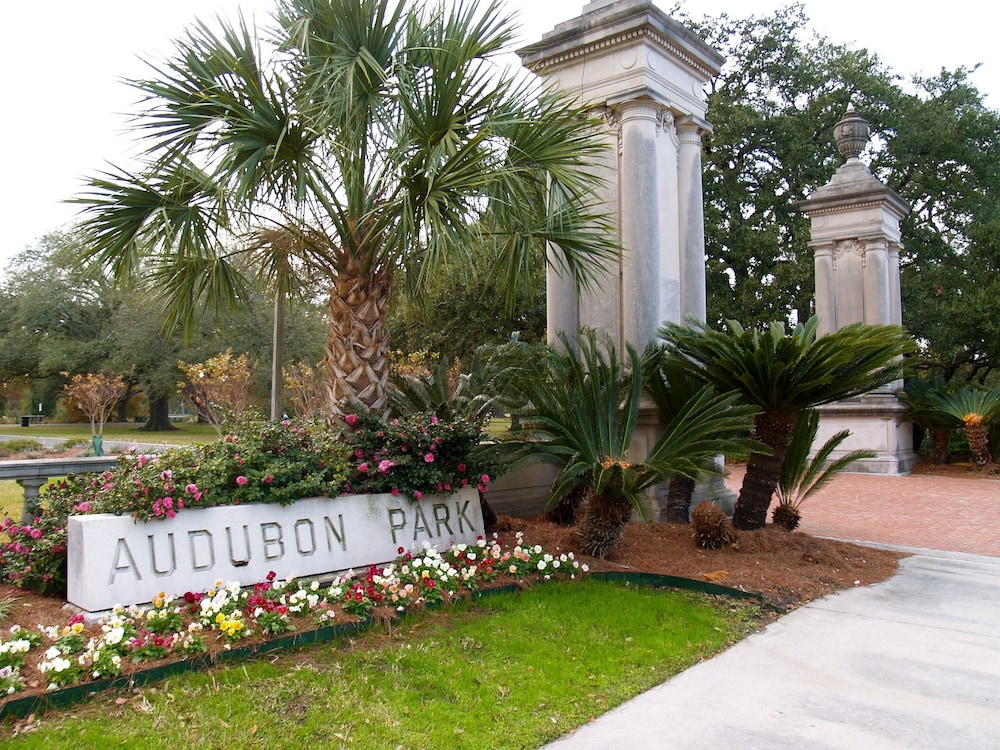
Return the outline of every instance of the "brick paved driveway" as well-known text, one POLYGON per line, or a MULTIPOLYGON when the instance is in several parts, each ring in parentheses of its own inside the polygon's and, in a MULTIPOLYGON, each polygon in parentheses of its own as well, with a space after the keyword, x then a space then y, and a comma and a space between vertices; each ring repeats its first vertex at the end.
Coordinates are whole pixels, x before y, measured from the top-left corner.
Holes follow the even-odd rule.
MULTIPOLYGON (((802 505, 802 530, 814 535, 891 545, 960 552, 1000 557, 1000 481, 916 475, 908 476, 889 476, 858 474, 843 474, 833 479, 829 485, 802 505)), ((732 466, 726 481, 727 487, 738 492, 743 478, 744 466, 732 466)))

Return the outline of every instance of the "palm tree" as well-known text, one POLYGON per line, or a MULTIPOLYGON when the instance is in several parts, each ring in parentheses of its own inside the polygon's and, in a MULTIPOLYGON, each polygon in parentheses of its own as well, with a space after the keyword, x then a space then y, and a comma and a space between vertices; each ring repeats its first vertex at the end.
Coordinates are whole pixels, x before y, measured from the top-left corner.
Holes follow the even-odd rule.
POLYGON ((515 332, 507 343, 499 345, 485 344, 476 348, 465 372, 457 372, 443 359, 436 362, 432 370, 426 374, 408 374, 392 373, 391 378, 390 399, 392 410, 395 414, 433 413, 443 420, 463 419, 484 427, 495 412, 509 405, 512 380, 518 374, 518 351, 526 348, 515 332))
POLYGON ((810 453, 818 432, 820 417, 815 409, 807 409, 799 412, 790 436, 789 444, 782 466, 776 493, 778 504, 771 515, 775 524, 789 531, 795 530, 801 519, 800 506, 804 501, 824 487, 838 474, 844 471, 855 461, 876 456, 876 451, 865 449, 850 451, 834 459, 830 457, 850 435, 850 430, 842 430, 828 438, 810 459, 810 453))
POLYGON ((988 425, 1000 416, 1000 388, 988 389, 967 385, 950 391, 933 393, 928 398, 928 404, 931 408, 960 422, 964 429, 969 448, 976 465, 980 467, 989 467, 991 471, 995 469, 995 463, 990 450, 988 425))
POLYGON ((514 468, 534 462, 546 462, 559 468, 549 497, 552 504, 584 487, 590 491, 586 514, 578 532, 584 553, 604 558, 619 541, 634 509, 641 513, 641 498, 647 488, 677 473, 696 478, 710 457, 747 451, 746 439, 737 436, 748 434, 754 407, 733 405, 738 394, 717 394, 703 387, 674 418, 643 460, 627 457, 637 422, 640 399, 651 363, 629 345, 626 363, 619 360, 613 346, 589 330, 579 336, 579 358, 570 352, 568 340, 563 336, 564 352, 548 351, 541 371, 545 373, 531 384, 530 430, 504 437, 492 448, 514 468))
POLYGON ((281 232, 294 257, 275 251, 269 278, 287 280, 289 272, 328 282, 330 333, 325 355, 331 408, 338 413, 344 404, 385 413, 389 370, 386 307, 397 270, 419 285, 450 264, 467 262, 474 243, 493 243, 498 249, 497 273, 512 290, 550 242, 556 262, 584 288, 590 285, 599 266, 618 255, 606 220, 592 201, 598 180, 585 169, 605 147, 579 105, 499 68, 496 58, 513 39, 512 20, 496 4, 458 3, 453 9, 431 8, 401 0, 278 0, 273 26, 259 39, 244 22, 221 25, 218 34, 200 22, 177 42, 174 56, 153 69, 153 77, 134 83, 149 104, 135 126, 144 146, 143 167, 133 174, 116 170, 92 179, 80 199, 89 240, 86 258, 112 270, 119 282, 144 272, 159 282, 171 324, 192 322, 202 301, 223 309, 245 299, 245 278, 240 274, 239 249, 254 245, 266 231, 281 232))
MULTIPOLYGON (((960 419, 937 408, 935 402, 935 395, 944 393, 948 386, 940 376, 932 376, 928 378, 920 377, 907 378, 903 389, 895 393, 908 410, 905 417, 931 434, 933 447, 932 461, 936 464, 946 464, 949 460, 949 446, 952 430, 963 425, 960 419)), ((923 432, 918 436, 915 429, 914 440, 914 448, 919 450, 923 432)))
POLYGON ((913 350, 913 342, 900 327, 853 324, 817 339, 818 318, 814 316, 788 333, 783 322, 774 322, 762 329, 745 329, 734 321, 727 321, 727 331, 715 331, 700 323, 692 322, 690 327, 670 323, 659 331, 668 353, 684 359, 691 372, 721 391, 737 390, 747 402, 761 407, 755 418, 755 437, 768 447, 769 452, 751 452, 732 523, 739 529, 759 529, 765 525, 767 511, 778 482, 789 439, 798 413, 802 410, 863 394, 899 379, 902 374, 901 355, 913 350))

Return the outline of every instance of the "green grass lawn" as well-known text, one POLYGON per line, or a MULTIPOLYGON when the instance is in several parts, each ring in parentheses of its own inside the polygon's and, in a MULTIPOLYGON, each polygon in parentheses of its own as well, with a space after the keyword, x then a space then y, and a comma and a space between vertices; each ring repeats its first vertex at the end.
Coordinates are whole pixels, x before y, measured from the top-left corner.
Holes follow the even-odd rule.
POLYGON ((723 599, 588 580, 548 584, 515 594, 495 596, 419 615, 353 638, 172 679, 137 693, 100 696, 73 710, 39 716, 30 732, 11 739, 8 747, 131 747, 136 748, 349 747, 355 750, 484 748, 535 749, 741 639, 752 626, 754 610, 723 599))
MULTIPOLYGON (((211 442, 218 437, 214 427, 208 424, 182 423, 176 425, 177 430, 164 432, 144 432, 140 430, 141 425, 134 423, 110 423, 104 426, 103 436, 107 440, 118 440, 157 444, 185 445, 211 442)), ((42 424, 24 428, 14 425, 0 425, 0 439, 48 437, 90 439, 91 431, 89 424, 66 424, 52 425, 42 424)))
POLYGON ((21 509, 23 502, 23 492, 22 487, 13 480, 7 481, 0 481, 0 520, 5 516, 10 516, 16 520, 20 518, 21 509))

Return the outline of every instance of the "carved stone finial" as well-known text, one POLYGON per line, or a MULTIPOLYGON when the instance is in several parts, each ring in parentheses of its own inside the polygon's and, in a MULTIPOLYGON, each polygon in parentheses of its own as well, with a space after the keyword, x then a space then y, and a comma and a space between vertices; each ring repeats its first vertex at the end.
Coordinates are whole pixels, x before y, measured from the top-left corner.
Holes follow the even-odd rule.
POLYGON ((859 156, 868 143, 870 135, 870 125, 866 119, 857 114, 850 103, 845 116, 835 125, 834 134, 836 144, 840 152, 850 161, 857 161, 859 156))

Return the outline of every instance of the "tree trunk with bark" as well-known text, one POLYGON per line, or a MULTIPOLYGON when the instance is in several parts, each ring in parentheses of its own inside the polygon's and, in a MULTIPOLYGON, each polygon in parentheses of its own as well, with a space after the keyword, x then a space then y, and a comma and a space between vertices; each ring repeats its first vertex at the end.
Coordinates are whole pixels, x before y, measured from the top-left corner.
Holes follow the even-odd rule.
POLYGON ((993 463, 993 459, 989 447, 989 438, 987 426, 980 421, 979 423, 965 425, 965 434, 973 460, 978 467, 984 467, 993 463))
POLYGON ((326 348, 326 362, 329 377, 327 383, 332 411, 337 416, 358 407, 385 417, 388 409, 389 345, 385 324, 390 286, 387 278, 381 274, 365 272, 356 261, 350 261, 338 274, 331 289, 328 307, 329 311, 330 334, 326 348))
POLYGON ((178 429, 169 421, 169 396, 163 396, 149 399, 149 419, 139 430, 149 432, 174 431, 178 429))
POLYGON ((686 524, 690 522, 690 508, 691 500, 695 486, 695 480, 682 474, 675 474, 669 482, 665 514, 666 521, 671 523, 686 524))
POLYGON ((951 430, 940 428, 932 428, 931 431, 933 446, 933 455, 932 460, 935 465, 943 465, 949 463, 949 449, 951 430))
POLYGON ((763 528, 766 522, 767 512, 780 478, 780 474, 796 415, 795 411, 766 409, 755 416, 755 438, 770 448, 770 456, 755 452, 750 454, 743 483, 735 509, 733 524, 738 529, 750 530, 763 528))

